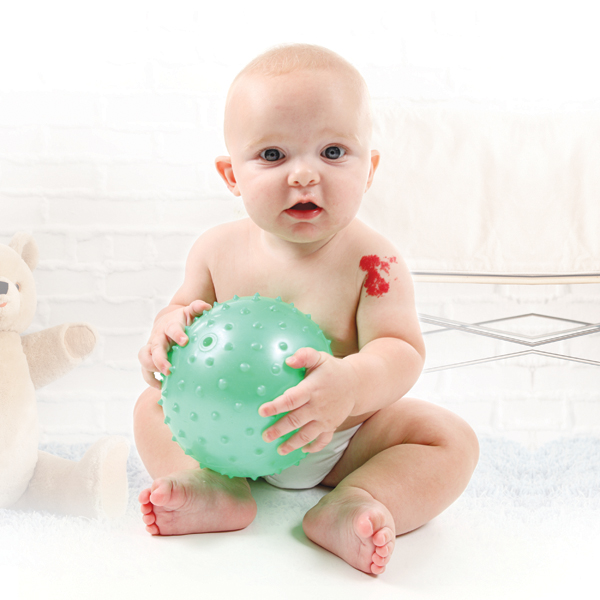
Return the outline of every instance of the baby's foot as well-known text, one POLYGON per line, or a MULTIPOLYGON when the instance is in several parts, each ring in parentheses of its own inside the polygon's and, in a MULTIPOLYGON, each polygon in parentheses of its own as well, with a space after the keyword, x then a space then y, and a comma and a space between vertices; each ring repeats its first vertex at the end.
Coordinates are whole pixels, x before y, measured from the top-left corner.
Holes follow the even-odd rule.
POLYGON ((232 479, 206 469, 193 469, 176 472, 168 477, 156 479, 151 486, 140 493, 139 498, 146 530, 153 535, 173 535, 236 530, 244 528, 252 522, 256 514, 256 503, 251 495, 249 486, 245 479, 236 478, 232 479))
POLYGON ((348 487, 336 489, 322 498, 320 502, 305 515, 303 526, 306 535, 314 542, 340 557, 354 567, 368 574, 382 574, 385 570, 385 566, 389 561, 395 545, 395 526, 393 518, 388 509, 364 490, 357 488, 348 487))

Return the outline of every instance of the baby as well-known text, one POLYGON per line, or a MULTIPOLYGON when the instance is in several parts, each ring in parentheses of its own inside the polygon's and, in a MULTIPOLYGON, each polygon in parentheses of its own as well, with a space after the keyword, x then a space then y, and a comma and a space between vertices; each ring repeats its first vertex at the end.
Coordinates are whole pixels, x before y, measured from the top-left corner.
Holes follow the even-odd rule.
POLYGON ((148 344, 138 354, 149 386, 135 405, 134 426, 137 449, 154 483, 139 495, 145 528, 154 536, 235 530, 249 526, 258 511, 247 479, 224 476, 202 467, 173 441, 159 405, 160 385, 153 372, 169 373, 168 350, 173 343, 187 344, 184 327, 214 303, 241 296, 281 297, 312 317, 332 342, 333 356, 307 347, 299 350, 285 362, 292 368, 306 368, 304 381, 258 409, 263 417, 289 412, 263 433, 263 440, 276 444, 282 456, 300 447, 308 454, 299 464, 265 480, 278 487, 302 489, 319 484, 333 489, 305 514, 302 525, 308 538, 367 574, 382 574, 390 559, 397 536, 416 529, 446 509, 465 489, 478 461, 478 440, 466 421, 438 405, 405 397, 420 375, 426 354, 416 313, 411 276, 393 244, 356 218, 362 198, 372 183, 380 155, 370 147, 371 115, 367 86, 357 70, 338 55, 319 46, 292 45, 275 48, 256 58, 237 76, 230 89, 225 108, 225 140, 229 155, 216 158, 216 168, 230 191, 243 199, 249 218, 223 224, 201 234, 189 253, 183 285, 156 318, 148 344), (299 429, 285 444, 277 438, 299 429))

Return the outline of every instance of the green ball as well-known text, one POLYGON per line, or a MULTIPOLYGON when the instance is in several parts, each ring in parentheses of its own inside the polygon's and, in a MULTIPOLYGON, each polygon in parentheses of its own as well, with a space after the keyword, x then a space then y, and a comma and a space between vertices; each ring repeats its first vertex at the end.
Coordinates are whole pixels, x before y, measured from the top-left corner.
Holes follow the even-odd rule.
POLYGON ((287 467, 298 464, 306 454, 298 449, 284 456, 277 454, 277 447, 296 432, 291 432, 269 443, 263 442, 262 433, 284 415, 261 417, 257 411, 261 405, 276 398, 303 380, 306 369, 292 369, 284 361, 302 347, 310 347, 331 354, 330 345, 318 325, 291 304, 257 295, 250 297, 235 297, 206 311, 185 330, 190 341, 183 347, 174 344, 169 353, 172 373, 163 380, 160 404, 175 441, 202 466, 231 477, 249 477, 255 480, 259 477, 279 473, 287 467))

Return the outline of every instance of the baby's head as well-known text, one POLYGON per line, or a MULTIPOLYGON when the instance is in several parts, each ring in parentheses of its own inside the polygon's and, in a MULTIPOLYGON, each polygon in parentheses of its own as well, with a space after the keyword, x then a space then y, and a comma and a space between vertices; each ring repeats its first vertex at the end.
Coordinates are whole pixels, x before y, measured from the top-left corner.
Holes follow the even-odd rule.
POLYGON ((363 195, 370 185, 379 157, 370 147, 372 125, 368 91, 364 80, 355 68, 334 52, 317 46, 296 44, 274 48, 256 58, 243 69, 231 85, 225 108, 225 140, 230 156, 217 158, 217 169, 233 193, 242 196, 249 215, 259 227, 281 239, 296 243, 326 241, 352 221, 358 210, 363 195))
POLYGON ((230 87, 226 103, 224 128, 226 144, 229 150, 228 140, 235 134, 240 100, 251 84, 286 83, 293 75, 314 78, 320 75, 327 78, 337 86, 337 99, 346 103, 352 103, 361 119, 365 134, 370 140, 372 125, 369 95, 366 82, 356 68, 336 53, 323 47, 306 44, 290 44, 273 48, 255 58, 237 75, 230 87))

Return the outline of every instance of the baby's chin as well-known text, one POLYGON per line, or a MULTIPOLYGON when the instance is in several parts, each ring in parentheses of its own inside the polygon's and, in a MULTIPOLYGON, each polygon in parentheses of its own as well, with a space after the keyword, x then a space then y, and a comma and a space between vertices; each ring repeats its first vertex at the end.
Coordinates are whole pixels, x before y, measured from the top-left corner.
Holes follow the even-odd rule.
POLYGON ((316 226, 309 221, 296 223, 291 226, 284 229, 274 228, 267 230, 262 230, 272 243, 282 247, 296 247, 300 249, 304 249, 308 254, 319 249, 331 240, 337 234, 336 230, 324 230, 316 226))

